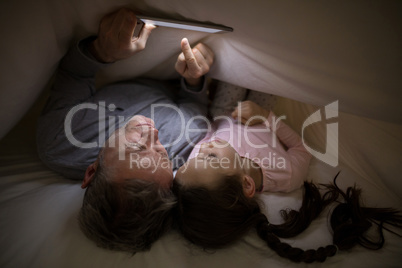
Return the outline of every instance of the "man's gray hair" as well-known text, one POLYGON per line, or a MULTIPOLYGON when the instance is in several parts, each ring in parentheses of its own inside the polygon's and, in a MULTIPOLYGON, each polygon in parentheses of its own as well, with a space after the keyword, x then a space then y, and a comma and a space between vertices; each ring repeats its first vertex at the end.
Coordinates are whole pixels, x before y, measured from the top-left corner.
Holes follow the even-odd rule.
POLYGON ((127 251, 134 254, 139 251, 148 250, 154 242, 164 234, 172 225, 172 216, 171 211, 177 201, 171 190, 160 187, 158 183, 137 179, 130 179, 120 183, 114 182, 109 178, 107 173, 102 167, 101 160, 93 179, 85 193, 83 204, 80 210, 78 218, 80 227, 86 236, 101 247, 113 250, 127 251))

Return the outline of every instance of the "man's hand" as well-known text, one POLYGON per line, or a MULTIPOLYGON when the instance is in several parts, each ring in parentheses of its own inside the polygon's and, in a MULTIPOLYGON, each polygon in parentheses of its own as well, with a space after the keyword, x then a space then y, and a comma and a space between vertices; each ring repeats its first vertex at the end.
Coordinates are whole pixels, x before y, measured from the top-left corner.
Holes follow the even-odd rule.
POLYGON ((107 15, 101 20, 97 39, 92 42, 89 49, 96 59, 102 62, 107 63, 113 62, 127 58, 144 49, 148 38, 154 26, 147 25, 145 24, 138 38, 134 38, 133 36, 137 21, 135 13, 131 10, 123 7, 122 9, 107 15))
POLYGON ((181 45, 182 53, 179 55, 175 65, 175 68, 178 73, 185 78, 186 82, 189 86, 197 86, 200 84, 202 76, 209 72, 214 60, 214 54, 211 49, 207 46, 201 43, 197 44, 192 50, 187 38, 182 38, 181 45))
POLYGON ((266 110, 252 101, 243 101, 245 102, 240 102, 233 112, 231 114, 233 118, 239 120, 242 124, 246 124, 248 120, 250 120, 248 123, 250 126, 262 123, 263 122, 267 119, 269 115, 269 111, 266 110))

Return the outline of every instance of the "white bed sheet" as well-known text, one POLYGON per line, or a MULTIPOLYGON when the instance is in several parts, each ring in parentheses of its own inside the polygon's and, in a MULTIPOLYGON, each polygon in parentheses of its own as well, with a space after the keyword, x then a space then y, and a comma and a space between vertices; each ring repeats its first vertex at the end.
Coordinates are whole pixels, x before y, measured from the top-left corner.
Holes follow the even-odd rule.
MULTIPOLYGON (((233 246, 217 251, 213 254, 204 252, 186 242, 180 235, 173 231, 158 240, 148 252, 139 253, 132 257, 126 253, 114 252, 98 248, 81 233, 77 221, 77 215, 82 202, 84 191, 80 187, 80 183, 65 179, 46 168, 35 155, 34 146, 27 146, 22 138, 20 145, 9 141, 21 138, 33 131, 19 128, 1 142, 0 173, 0 267, 189 267, 235 267, 295 267, 296 264, 280 257, 270 249, 252 232, 233 246)), ((386 186, 387 180, 378 173, 370 173, 371 163, 365 161, 364 154, 353 155, 355 161, 341 164, 338 168, 333 168, 313 158, 308 177, 316 182, 330 182, 338 170, 342 170, 338 180, 339 187, 344 188, 355 183, 364 189, 363 197, 365 204, 373 206, 390 206, 402 209, 402 200, 398 195, 401 189, 397 182, 393 187, 386 186)), ((380 251, 371 251, 358 246, 349 251, 342 251, 322 264, 298 264, 298 266, 327 267, 399 267, 402 262, 402 239, 385 231, 386 244, 380 251)), ((331 244, 331 236, 327 221, 328 211, 325 211, 306 231, 297 237, 285 240, 294 246, 308 249, 331 244)), ((264 210, 272 222, 280 222, 278 210, 289 207, 297 209, 300 205, 302 190, 287 194, 264 193, 262 196, 265 206, 264 210)), ((281 99, 276 110, 278 114, 283 110, 289 110, 288 116, 290 124, 297 130, 297 117, 303 118, 313 107, 288 100, 281 99)), ((364 129, 376 134, 381 129, 382 136, 375 135, 383 145, 389 133, 369 120, 371 128, 364 129)), ((339 120, 340 124, 365 121, 365 119, 343 115, 339 120)), ((345 131, 349 139, 340 138, 340 148, 354 142, 352 131, 345 131)), ((324 134, 316 131, 315 138, 319 138, 324 134)), ((374 141, 367 139, 361 143, 374 141)))

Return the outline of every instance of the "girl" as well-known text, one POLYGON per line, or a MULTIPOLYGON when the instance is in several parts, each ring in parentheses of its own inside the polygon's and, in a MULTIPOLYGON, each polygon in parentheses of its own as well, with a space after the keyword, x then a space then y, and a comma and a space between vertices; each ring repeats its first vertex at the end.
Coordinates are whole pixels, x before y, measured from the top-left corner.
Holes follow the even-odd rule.
POLYGON ((385 244, 382 234, 383 223, 388 223, 402 228, 402 218, 397 211, 390 209, 360 208, 359 201, 360 190, 350 187, 345 194, 336 185, 336 176, 333 185, 325 185, 326 192, 321 196, 315 184, 304 182, 304 196, 302 205, 299 211, 281 211, 285 222, 279 225, 270 224, 265 215, 261 213, 256 194, 262 191, 272 191, 289 192, 302 186, 306 176, 311 156, 304 148, 300 137, 284 123, 276 119, 273 113, 250 101, 246 101, 240 104, 231 114, 233 118, 218 116, 204 139, 194 149, 187 163, 178 170, 172 187, 178 201, 174 213, 178 228, 189 241, 206 249, 221 248, 236 241, 254 227, 260 238, 266 241, 267 245, 281 256, 297 262, 323 261, 328 257, 334 255, 338 248, 342 250, 349 249, 358 243, 368 248, 379 249, 385 244), (281 242, 278 237, 289 238, 297 235, 307 228, 311 222, 329 204, 337 200, 342 202, 334 209, 331 219, 331 226, 334 232, 333 244, 317 250, 302 250, 281 242), (373 222, 380 222, 378 232, 380 237, 378 241, 371 241, 365 235, 373 222), (236 119, 243 124, 236 124, 236 119))

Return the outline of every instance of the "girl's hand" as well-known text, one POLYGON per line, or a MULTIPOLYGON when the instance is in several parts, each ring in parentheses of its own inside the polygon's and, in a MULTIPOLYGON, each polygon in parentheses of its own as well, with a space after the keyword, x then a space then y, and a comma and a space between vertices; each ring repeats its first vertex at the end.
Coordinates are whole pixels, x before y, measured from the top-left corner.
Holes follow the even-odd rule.
POLYGON ((181 46, 182 52, 178 57, 175 66, 176 71, 185 78, 187 84, 191 86, 197 86, 200 84, 202 76, 209 72, 214 60, 214 54, 210 48, 204 44, 199 43, 192 49, 187 39, 183 38, 181 42, 181 46))
POLYGON ((244 101, 239 103, 238 105, 232 113, 231 116, 235 119, 239 121, 243 124, 247 124, 251 126, 254 125, 262 123, 266 120, 267 120, 269 115, 269 111, 266 110, 252 101, 244 101))

